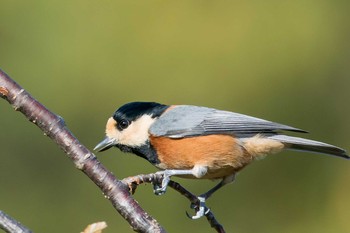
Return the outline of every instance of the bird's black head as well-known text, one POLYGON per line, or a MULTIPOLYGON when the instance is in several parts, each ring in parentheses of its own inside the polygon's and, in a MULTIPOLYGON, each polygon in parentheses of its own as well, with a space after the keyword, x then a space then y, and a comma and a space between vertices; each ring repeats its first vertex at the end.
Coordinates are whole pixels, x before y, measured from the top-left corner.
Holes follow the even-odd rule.
POLYGON ((103 151, 115 146, 125 150, 134 148, 139 147, 147 143, 149 136, 148 130, 153 123, 169 106, 153 102, 132 102, 126 104, 119 108, 107 122, 106 129, 106 138, 95 147, 95 150, 99 151, 103 151))
POLYGON ((126 124, 133 122, 137 120, 141 117, 145 115, 149 115, 153 118, 159 117, 168 107, 167 105, 163 105, 155 102, 132 102, 124 105, 117 109, 113 116, 113 119, 117 122, 122 123, 121 125, 117 125, 121 131, 122 129, 126 127, 126 124))

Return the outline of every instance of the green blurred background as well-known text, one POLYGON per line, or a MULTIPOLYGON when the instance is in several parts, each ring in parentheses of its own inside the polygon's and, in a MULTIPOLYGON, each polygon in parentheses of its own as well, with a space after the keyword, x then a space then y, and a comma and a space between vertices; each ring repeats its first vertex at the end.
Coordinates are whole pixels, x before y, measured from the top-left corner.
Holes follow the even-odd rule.
MULTIPOLYGON (((0 67, 47 107, 64 118, 72 131, 88 148, 92 148, 102 139, 106 120, 119 105, 135 100, 154 101, 169 104, 190 104, 207 106, 239 112, 298 127, 313 132, 307 137, 335 144, 349 150, 350 118, 350 27, 349 2, 337 0, 255 1, 41 1, 4 1, 0 2, 0 67)), ((235 183, 218 192, 207 202, 228 232, 316 232, 320 233, 349 232, 350 195, 350 162, 343 159, 320 155, 292 152, 284 152, 252 164, 240 173, 235 183)), ((40 131, 4 101, 0 101, 1 116, 0 131, 1 154, 0 171, 0 208, 36 232, 80 232, 89 223, 104 220, 109 226, 105 232, 132 232, 127 222, 120 217, 91 181, 77 170, 61 150, 40 131)), ((134 196, 144 209, 158 220, 170 232, 213 232, 205 219, 191 221, 185 215, 185 210, 190 211, 188 201, 170 189, 164 196, 153 196, 151 185, 142 185, 134 196)), ((155 168, 142 159, 113 150, 98 154, 99 159, 119 178, 142 173, 154 172, 155 168)), ((210 181, 198 181, 175 179, 199 195, 216 183, 210 181)))

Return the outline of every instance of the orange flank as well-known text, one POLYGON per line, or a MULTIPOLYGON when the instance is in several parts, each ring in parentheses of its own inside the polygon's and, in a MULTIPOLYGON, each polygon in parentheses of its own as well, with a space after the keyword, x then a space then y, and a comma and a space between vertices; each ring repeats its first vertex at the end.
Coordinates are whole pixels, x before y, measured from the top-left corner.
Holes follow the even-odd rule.
POLYGON ((200 178, 209 179, 214 179, 223 177, 234 173, 239 170, 252 161, 252 156, 248 154, 242 146, 240 146, 236 139, 230 135, 208 135, 204 136, 177 139, 173 139, 165 137, 157 137, 151 136, 150 141, 157 153, 159 161, 162 161, 158 168, 165 169, 191 169, 196 165, 206 166, 208 169, 208 173, 200 178))

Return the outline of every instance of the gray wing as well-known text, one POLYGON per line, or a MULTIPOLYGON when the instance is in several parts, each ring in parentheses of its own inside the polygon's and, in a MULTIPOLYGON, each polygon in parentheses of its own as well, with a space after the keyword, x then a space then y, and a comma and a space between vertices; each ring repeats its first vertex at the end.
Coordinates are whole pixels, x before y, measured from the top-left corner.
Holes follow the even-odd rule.
POLYGON ((277 134, 277 131, 285 130, 289 131, 304 132, 303 130, 253 117, 241 114, 225 111, 218 110, 210 108, 185 105, 179 105, 164 113, 150 128, 150 133, 155 136, 164 136, 172 138, 181 138, 201 135, 220 134, 230 134, 239 137, 247 137, 258 134, 277 134))

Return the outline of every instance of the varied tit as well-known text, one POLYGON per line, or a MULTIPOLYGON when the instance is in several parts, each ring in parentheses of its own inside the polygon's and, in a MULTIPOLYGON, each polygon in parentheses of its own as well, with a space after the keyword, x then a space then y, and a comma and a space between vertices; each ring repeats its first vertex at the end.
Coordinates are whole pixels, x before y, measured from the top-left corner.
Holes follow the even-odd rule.
POLYGON ((108 121, 106 127, 106 138, 94 148, 98 151, 103 151, 115 146, 124 152, 133 153, 147 160, 163 172, 163 180, 161 186, 155 186, 155 193, 159 195, 164 193, 171 176, 178 176, 187 178, 210 179, 221 179, 220 183, 204 194, 199 196, 201 203, 199 210, 194 218, 198 218, 204 215, 208 209, 204 204, 205 200, 224 185, 233 181, 235 174, 248 164, 267 155, 279 152, 286 149, 326 154, 350 159, 346 151, 336 146, 312 140, 280 134, 284 131, 291 131, 305 133, 303 130, 288 126, 241 114, 204 107, 185 105, 167 105, 151 102, 131 102, 120 107, 108 121))

